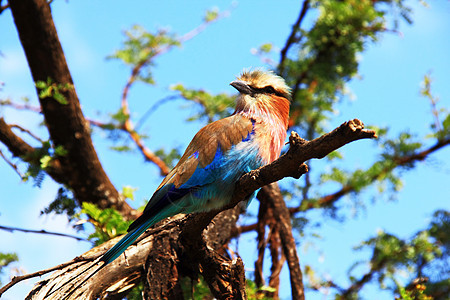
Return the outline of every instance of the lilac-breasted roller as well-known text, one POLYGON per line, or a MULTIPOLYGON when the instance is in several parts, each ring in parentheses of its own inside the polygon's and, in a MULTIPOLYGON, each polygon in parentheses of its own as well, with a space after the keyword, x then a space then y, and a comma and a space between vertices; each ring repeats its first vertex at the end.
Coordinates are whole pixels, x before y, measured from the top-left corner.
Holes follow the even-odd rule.
POLYGON ((272 162, 279 157, 281 149, 284 144, 288 124, 290 100, 290 89, 282 78, 273 73, 259 70, 245 71, 234 81, 229 84, 239 91, 234 112, 231 116, 214 122, 204 127, 196 134, 178 163, 163 180, 149 201, 140 217, 131 224, 126 235, 99 259, 103 264, 95 273, 104 266, 116 259, 123 252, 148 228, 163 219, 181 213, 202 212, 220 208, 230 201, 237 181, 243 174, 272 162))

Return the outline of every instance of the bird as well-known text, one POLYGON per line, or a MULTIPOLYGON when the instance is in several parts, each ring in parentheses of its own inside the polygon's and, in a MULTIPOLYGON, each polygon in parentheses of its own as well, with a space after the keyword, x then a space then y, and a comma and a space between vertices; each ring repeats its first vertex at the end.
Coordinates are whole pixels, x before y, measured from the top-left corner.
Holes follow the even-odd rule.
POLYGON ((117 258, 142 234, 151 226, 164 219, 180 213, 184 214, 209 211, 222 208, 231 200, 236 183, 243 174, 272 162, 278 158, 285 142, 288 125, 291 91, 285 80, 271 71, 260 69, 244 70, 230 85, 238 91, 234 113, 227 117, 209 124, 204 127, 195 135, 176 165, 163 180, 148 202, 142 213, 128 228, 128 233, 98 260, 103 263, 86 280, 117 258))

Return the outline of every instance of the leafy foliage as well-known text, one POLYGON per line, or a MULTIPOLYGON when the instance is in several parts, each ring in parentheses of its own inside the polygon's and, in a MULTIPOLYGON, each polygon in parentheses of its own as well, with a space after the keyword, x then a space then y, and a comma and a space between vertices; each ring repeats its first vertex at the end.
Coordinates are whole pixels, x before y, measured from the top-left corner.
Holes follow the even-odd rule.
POLYGON ((421 88, 420 93, 422 96, 429 100, 431 107, 434 120, 430 127, 435 132, 433 136, 439 140, 443 140, 450 136, 450 114, 448 110, 444 108, 438 109, 437 104, 439 102, 439 98, 433 94, 431 86, 432 81, 431 74, 426 74, 424 77, 421 88), (443 119, 442 123, 441 123, 440 119, 443 119))
POLYGON ((113 209, 100 209, 95 205, 91 203, 83 202, 82 207, 81 213, 76 216, 80 219, 83 219, 82 214, 86 214, 89 219, 85 220, 91 223, 95 226, 95 232, 90 235, 89 238, 94 241, 95 245, 99 245, 115 237, 126 233, 131 221, 125 221, 122 216, 117 210, 113 209))
POLYGON ((219 16, 219 12, 218 8, 212 8, 214 9, 207 10, 204 17, 204 21, 205 23, 209 23, 215 21, 219 16))
POLYGON ((41 215, 44 214, 48 214, 52 213, 59 214, 67 214, 67 215, 71 221, 73 219, 78 209, 78 205, 73 197, 72 193, 67 189, 63 187, 60 187, 54 200, 50 203, 48 207, 41 211, 41 215))
POLYGON ((137 79, 146 83, 151 84, 155 83, 151 70, 154 65, 153 59, 162 52, 174 46, 180 46, 180 43, 177 39, 176 35, 170 33, 164 29, 160 29, 155 33, 151 33, 147 31, 142 27, 138 25, 134 25, 131 29, 124 32, 126 39, 123 44, 123 48, 115 51, 115 53, 109 56, 110 59, 117 59, 130 66, 133 68, 133 72, 137 72, 137 79))
MULTIPOLYGON (((7 267, 10 263, 17 261, 18 261, 18 257, 17 254, 13 253, 4 253, 0 252, 0 274, 4 273, 3 272, 3 268, 7 267)), ((0 282, 0 287, 2 284, 0 280, 0 282)))
POLYGON ((329 118, 326 113, 334 111, 333 106, 344 91, 344 83, 357 74, 358 65, 357 54, 364 50, 365 44, 369 41, 375 41, 377 35, 383 28, 384 24, 383 13, 377 10, 371 1, 334 1, 328 0, 314 2, 313 6, 319 10, 319 16, 309 31, 302 30, 298 39, 298 51, 289 55, 278 68, 282 75, 293 88, 293 98, 291 118, 291 123, 299 130, 301 135, 310 139, 324 132, 323 122, 329 118))
POLYGON ((229 95, 224 93, 213 95, 201 89, 189 89, 185 88, 182 84, 176 84, 170 88, 179 92, 181 97, 187 100, 199 104, 202 111, 188 119, 190 121, 201 119, 205 119, 209 122, 211 122, 227 116, 232 113, 231 108, 233 105, 234 101, 233 97, 229 95))
MULTIPOLYGON (((369 248, 373 252, 369 262, 371 278, 376 278, 382 290, 387 286, 386 281, 392 281, 396 284, 389 287, 401 294, 402 299, 409 299, 415 295, 413 299, 441 299, 437 290, 449 282, 450 270, 448 265, 448 261, 450 250, 450 233, 446 229, 450 228, 450 212, 441 210, 435 212, 432 220, 428 228, 420 231, 410 238, 405 240, 399 238, 394 235, 380 231, 377 236, 365 241, 355 249, 360 250, 369 248), (400 279, 399 274, 403 271, 410 276, 410 288, 406 289, 401 287, 398 283, 400 279), (425 277, 430 282, 419 285, 414 283, 417 279, 425 277), (429 287, 429 294, 434 298, 428 298, 422 293, 428 285, 429 287), (438 237, 434 236, 435 232, 439 232, 438 237)), ((351 268, 350 273, 356 267, 367 262, 358 262, 351 268)), ((356 283, 356 276, 351 276, 356 283)))
POLYGON ((407 300, 431 300, 434 298, 425 294, 426 286, 423 284, 416 284, 410 289, 406 289, 403 287, 399 286, 399 291, 400 297, 396 297, 396 299, 407 300))
POLYGON ((172 149, 168 152, 166 152, 166 150, 162 148, 155 151, 155 155, 156 155, 161 158, 164 162, 169 168, 173 168, 174 167, 176 162, 180 159, 182 154, 181 153, 179 149, 172 149))
POLYGON ((34 185, 40 187, 45 176, 45 171, 49 168, 51 168, 52 160, 53 159, 59 156, 64 156, 68 153, 61 145, 55 146, 49 141, 42 141, 42 147, 36 147, 34 151, 28 156, 23 159, 30 162, 27 167, 27 170, 22 179, 24 181, 28 181, 31 177, 34 181, 34 185))
POLYGON ((134 192, 138 189, 130 186, 124 186, 122 189, 121 195, 125 198, 127 199, 134 200, 134 192))
POLYGON ((35 83, 36 87, 39 91, 39 98, 42 99, 48 98, 52 98, 61 104, 66 105, 69 103, 63 93, 74 89, 73 84, 66 83, 62 84, 60 83, 58 84, 54 82, 51 78, 47 78, 47 81, 38 81, 35 83))
POLYGON ((272 293, 276 291, 276 289, 266 286, 258 287, 255 282, 251 280, 247 280, 246 283, 247 284, 246 289, 247 295, 249 300, 269 300, 274 298, 269 296, 268 296, 266 292, 272 293))

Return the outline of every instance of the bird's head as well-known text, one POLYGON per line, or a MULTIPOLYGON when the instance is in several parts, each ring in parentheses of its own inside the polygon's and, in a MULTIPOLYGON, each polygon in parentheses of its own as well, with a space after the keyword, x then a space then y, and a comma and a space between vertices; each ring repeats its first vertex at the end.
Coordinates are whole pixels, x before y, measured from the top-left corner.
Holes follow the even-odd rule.
POLYGON ((241 92, 237 99, 236 108, 236 113, 242 113, 246 114, 250 117, 257 119, 269 118, 282 123, 287 126, 289 116, 290 94, 290 89, 282 78, 269 71, 265 71, 259 69, 251 71, 245 71, 234 81, 229 84, 241 92))

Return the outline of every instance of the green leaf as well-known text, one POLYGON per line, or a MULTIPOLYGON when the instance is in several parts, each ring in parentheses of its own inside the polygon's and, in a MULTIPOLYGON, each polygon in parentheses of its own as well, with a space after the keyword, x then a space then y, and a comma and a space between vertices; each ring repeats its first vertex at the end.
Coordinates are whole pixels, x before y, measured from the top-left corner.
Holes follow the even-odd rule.
POLYGON ((57 145, 59 146, 56 146, 54 150, 54 154, 58 156, 65 156, 69 153, 68 152, 62 145, 57 145))
POLYGON ((55 92, 53 95, 53 98, 58 102, 61 104, 66 105, 68 104, 68 102, 64 95, 56 91, 55 92))
POLYGON ((37 81, 35 84, 35 86, 39 89, 43 89, 47 87, 47 83, 43 81, 37 81))
POLYGON ((94 219, 98 219, 101 213, 101 210, 94 204, 86 202, 83 202, 82 206, 82 210, 81 212, 86 214, 90 216, 90 217, 94 219))
MULTIPOLYGON (((13 262, 18 261, 18 255, 15 253, 1 253, 0 251, 0 274, 1 276, 3 272, 3 268, 8 266, 9 264, 13 262)), ((0 282, 0 287, 2 284, 0 280, 0 282)))
POLYGON ((121 194, 126 198, 132 200, 134 200, 134 192, 138 189, 130 186, 123 186, 121 194))
POLYGON ((95 226, 95 232, 89 236, 89 239, 93 240, 97 246, 98 245, 112 238, 122 234, 126 233, 131 221, 125 221, 120 213, 116 210, 111 208, 105 209, 99 209, 95 204, 89 203, 84 202, 82 206, 81 214, 85 214, 89 216, 87 221, 91 223, 95 226))
POLYGON ((272 52, 273 46, 271 43, 267 43, 262 45, 261 45, 259 49, 261 52, 265 53, 269 53, 271 50, 272 52))
POLYGON ((48 87, 44 87, 39 93, 39 98, 42 99, 49 97, 51 97, 52 91, 52 87, 50 86, 48 87))
POLYGON ((48 155, 43 156, 40 160, 40 165, 42 169, 44 169, 48 167, 52 159, 52 157, 48 155))
POLYGON ((78 208, 78 206, 70 191, 64 187, 60 187, 55 198, 49 205, 40 212, 41 215, 48 214, 52 213, 61 215, 64 214, 68 216, 70 220, 74 219, 78 208))
POLYGON ((218 8, 214 8, 210 10, 207 10, 204 17, 204 21, 208 23, 209 22, 211 22, 217 19, 219 14, 219 12, 218 8))

